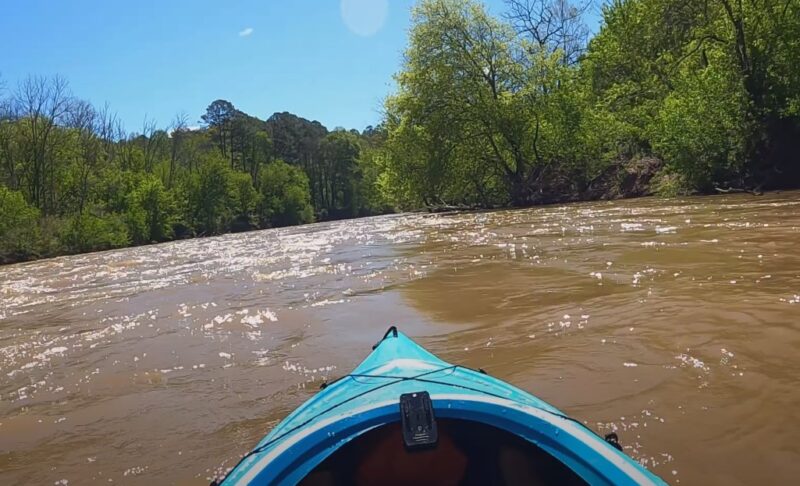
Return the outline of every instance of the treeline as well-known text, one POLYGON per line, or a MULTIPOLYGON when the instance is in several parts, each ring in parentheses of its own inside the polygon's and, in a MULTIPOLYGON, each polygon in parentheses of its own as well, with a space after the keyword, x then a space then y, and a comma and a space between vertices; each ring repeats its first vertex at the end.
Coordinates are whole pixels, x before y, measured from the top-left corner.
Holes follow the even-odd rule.
POLYGON ((340 129, 329 131, 322 125, 287 113, 277 113, 263 121, 236 109, 231 103, 220 99, 210 104, 202 118, 203 128, 190 128, 187 115, 178 115, 169 127, 158 129, 154 122, 146 121, 140 133, 127 133, 108 107, 98 108, 72 95, 64 79, 30 77, 0 97, 0 262, 11 262, 56 255, 106 249, 183 238, 373 214, 390 210, 376 189, 377 172, 375 154, 385 134, 370 127, 362 133, 340 129))
POLYGON ((28 78, 15 89, 0 90, 0 262, 270 227, 425 207, 500 207, 594 198, 799 187, 800 177, 800 0, 611 0, 603 5, 600 31, 591 39, 583 19, 593 4, 554 0, 506 0, 506 12, 494 17, 477 0, 420 0, 413 10, 409 39, 395 93, 386 100, 384 121, 376 128, 328 131, 324 126, 288 113, 277 113, 265 120, 243 113, 228 101, 216 100, 206 108, 201 129, 191 129, 184 114, 162 129, 147 121, 138 133, 126 133, 108 107, 96 108, 72 95, 63 79, 28 78))
POLYGON ((413 23, 396 94, 387 100, 387 142, 384 148, 380 185, 393 203, 401 207, 464 204, 488 207, 653 193, 671 194, 800 186, 800 0, 612 0, 603 5, 600 31, 590 40, 583 18, 591 5, 560 0, 508 0, 502 17, 491 16, 480 2, 469 0, 421 0, 413 11, 413 23))

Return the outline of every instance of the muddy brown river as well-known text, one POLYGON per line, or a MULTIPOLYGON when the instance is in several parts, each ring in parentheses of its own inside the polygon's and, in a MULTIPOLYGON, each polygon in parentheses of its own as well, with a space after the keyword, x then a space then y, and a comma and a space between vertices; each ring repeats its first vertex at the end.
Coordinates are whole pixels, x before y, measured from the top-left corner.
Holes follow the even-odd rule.
POLYGON ((325 379, 345 374, 363 358, 389 325, 395 325, 446 360, 481 368, 542 398, 601 433, 617 430, 627 453, 673 484, 796 484, 800 475, 800 193, 600 202, 489 212, 440 215, 406 214, 229 235, 0 267, 0 484, 202 484, 231 466, 285 415, 313 394, 325 379))

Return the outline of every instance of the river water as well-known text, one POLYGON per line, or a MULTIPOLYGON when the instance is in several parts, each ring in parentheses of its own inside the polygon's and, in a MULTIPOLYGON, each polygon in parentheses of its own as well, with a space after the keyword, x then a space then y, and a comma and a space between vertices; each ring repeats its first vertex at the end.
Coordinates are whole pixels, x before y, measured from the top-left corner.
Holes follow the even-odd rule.
POLYGON ((201 484, 228 468, 288 412, 312 395, 324 380, 345 374, 363 358, 389 325, 395 325, 446 360, 485 370, 541 397, 601 433, 617 430, 628 454, 674 484, 796 484, 800 466, 800 192, 756 196, 744 195, 662 200, 644 199, 448 215, 405 214, 231 235, 55 259, 0 268, 0 481, 4 484, 201 484))

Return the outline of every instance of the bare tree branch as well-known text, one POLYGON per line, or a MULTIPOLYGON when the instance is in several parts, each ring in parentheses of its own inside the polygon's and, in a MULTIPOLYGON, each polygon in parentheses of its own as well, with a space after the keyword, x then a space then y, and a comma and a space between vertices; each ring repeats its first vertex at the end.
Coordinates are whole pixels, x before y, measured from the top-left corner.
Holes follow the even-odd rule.
POLYGON ((189 118, 188 114, 184 112, 176 114, 170 126, 170 164, 167 187, 172 187, 174 180, 174 176, 181 148, 187 131, 188 131, 188 122, 189 118))
POLYGON ((593 0, 580 0, 574 4, 567 0, 505 0, 509 10, 505 15, 514 27, 519 35, 525 36, 537 47, 551 53, 561 51, 564 64, 569 65, 575 64, 586 49, 589 35, 589 30, 583 19, 593 4, 593 0))
POLYGON ((24 161, 25 170, 24 177, 32 203, 46 214, 50 213, 56 209, 54 147, 55 128, 64 123, 72 101, 67 82, 62 78, 57 76, 52 78, 38 77, 29 77, 20 83, 12 100, 22 120, 21 127, 24 142, 27 146, 23 153, 28 153, 28 160, 24 161))

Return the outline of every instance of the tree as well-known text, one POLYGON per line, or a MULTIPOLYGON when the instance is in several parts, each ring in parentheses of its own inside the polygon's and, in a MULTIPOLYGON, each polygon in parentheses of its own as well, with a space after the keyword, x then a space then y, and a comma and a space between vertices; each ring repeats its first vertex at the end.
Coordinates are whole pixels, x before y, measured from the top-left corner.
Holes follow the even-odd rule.
POLYGON ((258 208, 258 213, 262 227, 277 227, 298 224, 309 223, 313 221, 313 208, 310 201, 310 195, 308 179, 301 169, 290 165, 280 160, 276 160, 265 167, 261 174, 259 188, 261 198, 258 208))
MULTIPOLYGON (((99 169, 111 165, 115 156, 114 136, 116 120, 107 105, 98 110, 86 101, 74 99, 65 118, 65 129, 69 135, 65 141, 65 145, 71 148, 72 157, 69 166, 63 169, 67 172, 60 202, 61 213, 75 208, 79 214, 83 212, 91 197, 91 191, 95 187, 99 169)), ((62 160, 67 158, 62 153, 62 160)))
POLYGON ((319 122, 309 120, 287 112, 273 114, 266 122, 266 128, 273 143, 275 157, 289 163, 307 167, 312 164, 320 141, 329 131, 319 122))
POLYGON ((159 178, 152 176, 146 176, 139 183, 137 187, 130 195, 130 199, 127 210, 129 231, 134 243, 145 243, 166 241, 173 236, 173 225, 177 218, 177 209, 172 194, 168 192, 159 178))
MULTIPOLYGON (((383 214, 393 212, 394 209, 385 196, 385 191, 381 191, 380 178, 385 162, 386 153, 382 146, 383 142, 379 141, 377 145, 365 147, 361 152, 357 162, 358 166, 353 182, 355 187, 354 205, 357 209, 357 216, 364 216, 374 214, 383 214)), ((376 139, 384 135, 375 134, 376 139)))
POLYGON ((231 157, 230 150, 231 125, 237 111, 233 104, 225 100, 218 99, 211 103, 207 108, 205 114, 201 116, 201 120, 206 124, 212 134, 212 137, 217 144, 222 156, 227 158, 231 157))
POLYGON ((415 8, 409 46, 402 71, 397 75, 398 93, 387 101, 388 152, 386 185, 407 194, 416 193, 424 204, 464 203, 488 206, 499 204, 525 205, 550 198, 545 187, 549 181, 568 182, 570 177, 548 177, 574 159, 575 149, 566 140, 580 129, 581 118, 574 97, 569 96, 571 70, 561 62, 561 53, 547 51, 518 38, 510 27, 489 16, 481 5, 465 0, 425 0, 415 8))
POLYGON ((586 0, 580 3, 574 4, 566 0, 505 0, 509 10, 505 16, 512 24, 518 33, 530 40, 537 49, 553 53, 560 52, 562 62, 569 65, 576 64, 584 51, 589 37, 589 30, 582 18, 593 4, 592 0, 586 0))
POLYGON ((8 187, 14 190, 20 189, 21 179, 23 169, 20 158, 20 141, 18 117, 11 102, 0 103, 0 166, 3 171, 3 178, 1 182, 5 183, 8 187))
POLYGON ((352 216, 358 213, 358 209, 355 194, 357 180, 358 162, 361 150, 358 136, 343 130, 336 130, 327 135, 320 143, 318 163, 318 167, 311 182, 314 199, 318 210, 324 210, 327 215, 333 217, 345 217, 352 216))
POLYGON ((234 231, 239 231, 256 227, 252 220, 260 198, 259 194, 255 188, 250 174, 241 172, 233 172, 231 175, 229 188, 232 205, 232 209, 237 227, 234 231))
POLYGON ((175 116, 171 125, 170 136, 170 158, 169 173, 167 181, 167 188, 171 188, 174 182, 176 172, 181 158, 185 140, 187 138, 188 126, 188 116, 184 111, 175 116))
POLYGON ((686 190, 708 190, 713 187, 730 185, 771 186, 792 185, 800 181, 800 164, 795 163, 800 133, 796 111, 800 82, 795 65, 800 58, 797 41, 800 30, 800 5, 795 1, 756 0, 752 2, 732 2, 728 0, 705 0, 698 2, 682 0, 637 0, 613 3, 604 8, 604 26, 592 42, 582 67, 590 80, 598 107, 625 137, 628 151, 653 152, 667 161, 668 169, 685 175, 686 190), (686 127, 704 127, 710 123, 709 136, 690 132, 686 127))
POLYGON ((38 210, 28 205, 20 191, 12 191, 0 183, 0 262, 5 263, 8 258, 25 258, 35 253, 36 249, 38 210))
POLYGON ((314 214, 307 173, 314 175, 320 194, 337 217, 370 213, 376 194, 379 165, 361 161, 362 136, 356 130, 340 130, 326 141, 324 157, 320 145, 329 131, 323 126, 288 113, 276 114, 266 122, 235 109, 231 103, 218 99, 207 108, 205 128, 189 129, 185 114, 177 115, 167 130, 160 128, 155 121, 146 117, 140 133, 127 134, 108 106, 97 107, 72 96, 61 78, 28 78, 11 97, 0 96, 0 185, 9 193, 4 210, 19 212, 20 218, 1 215, 9 229, 0 246, 2 262, 161 241, 184 237, 254 229, 261 225, 276 226, 313 221, 314 214), (279 148, 295 157, 292 165, 271 163, 276 156, 271 134, 280 137, 279 148))
POLYGON ((273 145, 266 128, 265 122, 241 112, 237 111, 231 121, 230 147, 231 151, 232 168, 246 172, 250 174, 253 182, 257 181, 258 173, 261 166, 269 162, 273 155, 273 145))
POLYGON ((142 129, 142 134, 134 139, 141 147, 143 158, 143 167, 145 172, 152 173, 155 168, 157 161, 163 160, 166 151, 168 139, 168 134, 163 130, 158 128, 155 120, 145 118, 142 129))
POLYGON ((57 185, 55 151, 63 134, 57 128, 67 114, 70 106, 71 97, 66 80, 62 78, 29 77, 20 84, 13 100, 20 118, 18 124, 18 136, 23 149, 19 152, 22 157, 21 177, 28 196, 34 206, 41 210, 44 215, 53 213, 57 208, 56 183, 57 185))
POLYGON ((218 155, 209 157, 200 166, 197 172, 189 177, 187 190, 189 210, 189 219, 201 235, 212 235, 226 231, 232 216, 232 203, 230 193, 231 170, 225 162, 218 155))

